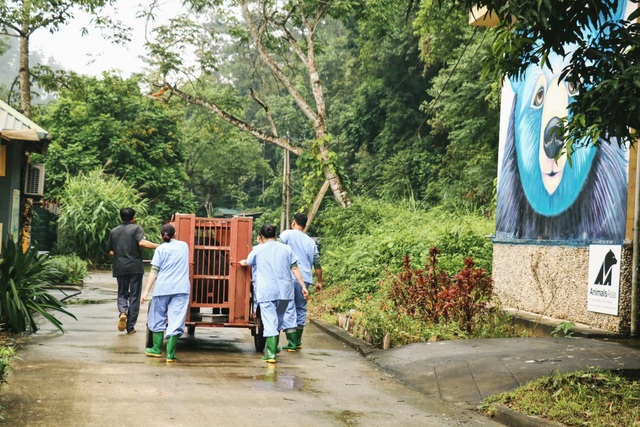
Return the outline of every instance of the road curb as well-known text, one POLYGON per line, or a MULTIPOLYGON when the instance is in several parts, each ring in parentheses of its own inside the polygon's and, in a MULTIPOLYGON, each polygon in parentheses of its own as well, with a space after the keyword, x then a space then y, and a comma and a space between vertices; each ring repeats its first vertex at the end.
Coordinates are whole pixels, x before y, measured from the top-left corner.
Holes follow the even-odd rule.
POLYGON ((494 420, 509 427, 562 427, 563 424, 541 418, 536 416, 526 415, 513 410, 505 406, 500 406, 495 409, 493 417, 494 420))
POLYGON ((366 342, 353 336, 353 335, 341 328, 335 325, 332 325, 322 321, 314 319, 309 319, 310 323, 317 327, 326 333, 337 339, 355 350, 363 356, 367 356, 372 353, 379 350, 367 342, 366 342))

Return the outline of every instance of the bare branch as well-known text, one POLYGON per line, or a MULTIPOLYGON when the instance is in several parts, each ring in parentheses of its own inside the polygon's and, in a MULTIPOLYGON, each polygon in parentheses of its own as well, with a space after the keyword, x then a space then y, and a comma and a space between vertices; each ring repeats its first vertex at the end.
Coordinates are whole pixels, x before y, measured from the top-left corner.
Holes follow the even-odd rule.
POLYGON ((254 101, 260 105, 262 107, 269 122, 273 135, 277 137, 278 135, 277 127, 276 126, 268 106, 265 102, 258 98, 253 89, 250 89, 250 95, 254 101))
POLYGON ((273 21, 275 25, 283 31, 286 39, 289 43, 297 55, 305 65, 308 69, 308 58, 299 46, 298 42, 289 30, 285 25, 285 23, 281 23, 279 22, 273 21))
POLYGON ((190 104, 201 106, 214 113, 228 123, 254 136, 259 139, 272 143, 297 155, 301 155, 303 151, 301 148, 293 146, 286 140, 275 135, 270 135, 263 132, 227 112, 217 105, 211 102, 193 96, 169 84, 165 84, 166 90, 190 104))
POLYGON ((328 6, 326 2, 316 11, 316 15, 310 29, 312 34, 314 34, 317 26, 321 20, 324 15, 326 14, 328 6))
POLYGON ((322 125, 323 120, 319 118, 315 111, 311 108, 300 93, 293 84, 287 77, 268 52, 261 39, 246 2, 242 2, 242 7, 244 18, 250 30, 252 37, 260 55, 266 64, 274 74, 278 80, 280 80, 301 110, 310 121, 315 129, 322 125))
POLYGON ((18 27, 10 23, 4 23, 4 26, 11 29, 17 33, 15 34, 11 33, 7 31, 4 31, 0 32, 0 35, 3 35, 13 37, 17 37, 24 36, 21 31, 20 27, 18 27))
POLYGON ((38 25, 29 29, 28 35, 34 34, 33 33, 40 28, 46 28, 53 24, 58 23, 65 22, 65 16, 68 10, 71 9, 72 4, 69 4, 64 8, 58 11, 57 13, 50 17, 42 20, 38 25))

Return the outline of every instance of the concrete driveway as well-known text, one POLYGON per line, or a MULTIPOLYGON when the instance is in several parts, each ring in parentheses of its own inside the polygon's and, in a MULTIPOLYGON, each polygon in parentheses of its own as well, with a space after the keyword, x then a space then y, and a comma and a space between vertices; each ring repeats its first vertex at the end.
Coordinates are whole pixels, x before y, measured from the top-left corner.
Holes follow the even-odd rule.
POLYGON ((146 311, 144 305, 138 324, 138 334, 128 335, 117 331, 116 285, 109 273, 93 273, 79 294, 70 299, 70 310, 78 317, 78 321, 59 315, 68 333, 62 334, 46 323, 19 351, 7 383, 2 387, 1 406, 8 426, 193 426, 202 424, 227 426, 280 425, 325 426, 473 426, 498 424, 476 413, 461 409, 407 387, 342 343, 313 326, 307 328, 304 338, 304 350, 294 353, 280 353, 276 367, 265 364, 255 350, 249 330, 228 328, 197 328, 194 336, 182 336, 177 349, 178 364, 168 365, 163 360, 144 356, 146 311))

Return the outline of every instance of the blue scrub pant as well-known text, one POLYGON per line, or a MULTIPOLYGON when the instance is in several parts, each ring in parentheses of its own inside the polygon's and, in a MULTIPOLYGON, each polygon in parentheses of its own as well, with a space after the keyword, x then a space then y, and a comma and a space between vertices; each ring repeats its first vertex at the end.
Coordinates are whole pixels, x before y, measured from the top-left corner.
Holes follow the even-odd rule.
MULTIPOLYGON (((294 281, 295 295, 296 322, 298 328, 302 328, 306 325, 307 311, 307 300, 304 298, 300 284, 296 281, 294 281)), ((312 284, 305 282, 305 286, 307 291, 312 284)))
POLYGON ((118 289, 117 304, 119 313, 126 313, 127 315, 126 329, 128 332, 134 329, 139 314, 140 306, 140 301, 142 286, 143 274, 127 274, 125 275, 117 276, 118 289))
POLYGON ((147 321, 147 325, 152 332, 166 331, 165 337, 176 336, 181 336, 184 332, 187 313, 190 298, 188 294, 174 294, 172 295, 154 296, 150 304, 147 321))
POLYGON ((259 302, 263 326, 263 336, 266 338, 280 335, 279 334, 281 330, 296 329, 296 314, 295 305, 293 300, 275 300, 273 301, 259 302))

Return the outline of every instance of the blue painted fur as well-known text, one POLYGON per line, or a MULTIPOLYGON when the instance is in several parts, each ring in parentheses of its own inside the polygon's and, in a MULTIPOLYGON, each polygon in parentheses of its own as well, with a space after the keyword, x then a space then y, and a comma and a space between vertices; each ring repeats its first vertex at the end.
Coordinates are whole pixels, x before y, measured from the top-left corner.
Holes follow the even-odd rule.
MULTIPOLYGON (((557 55, 550 55, 551 68, 530 65, 520 79, 511 79, 510 83, 515 95, 512 106, 498 185, 496 236, 498 240, 514 239, 588 242, 595 241, 622 242, 625 234, 628 150, 619 148, 616 141, 601 141, 600 148, 590 147, 580 148, 572 156, 572 165, 567 164, 566 157, 558 155, 564 148, 564 139, 553 131, 562 118, 569 115, 568 106, 579 88, 557 79, 568 60, 557 55)), ((624 16, 626 1, 622 4, 613 20, 624 16)), ((596 37, 596 29, 585 29, 586 37, 596 37)))

